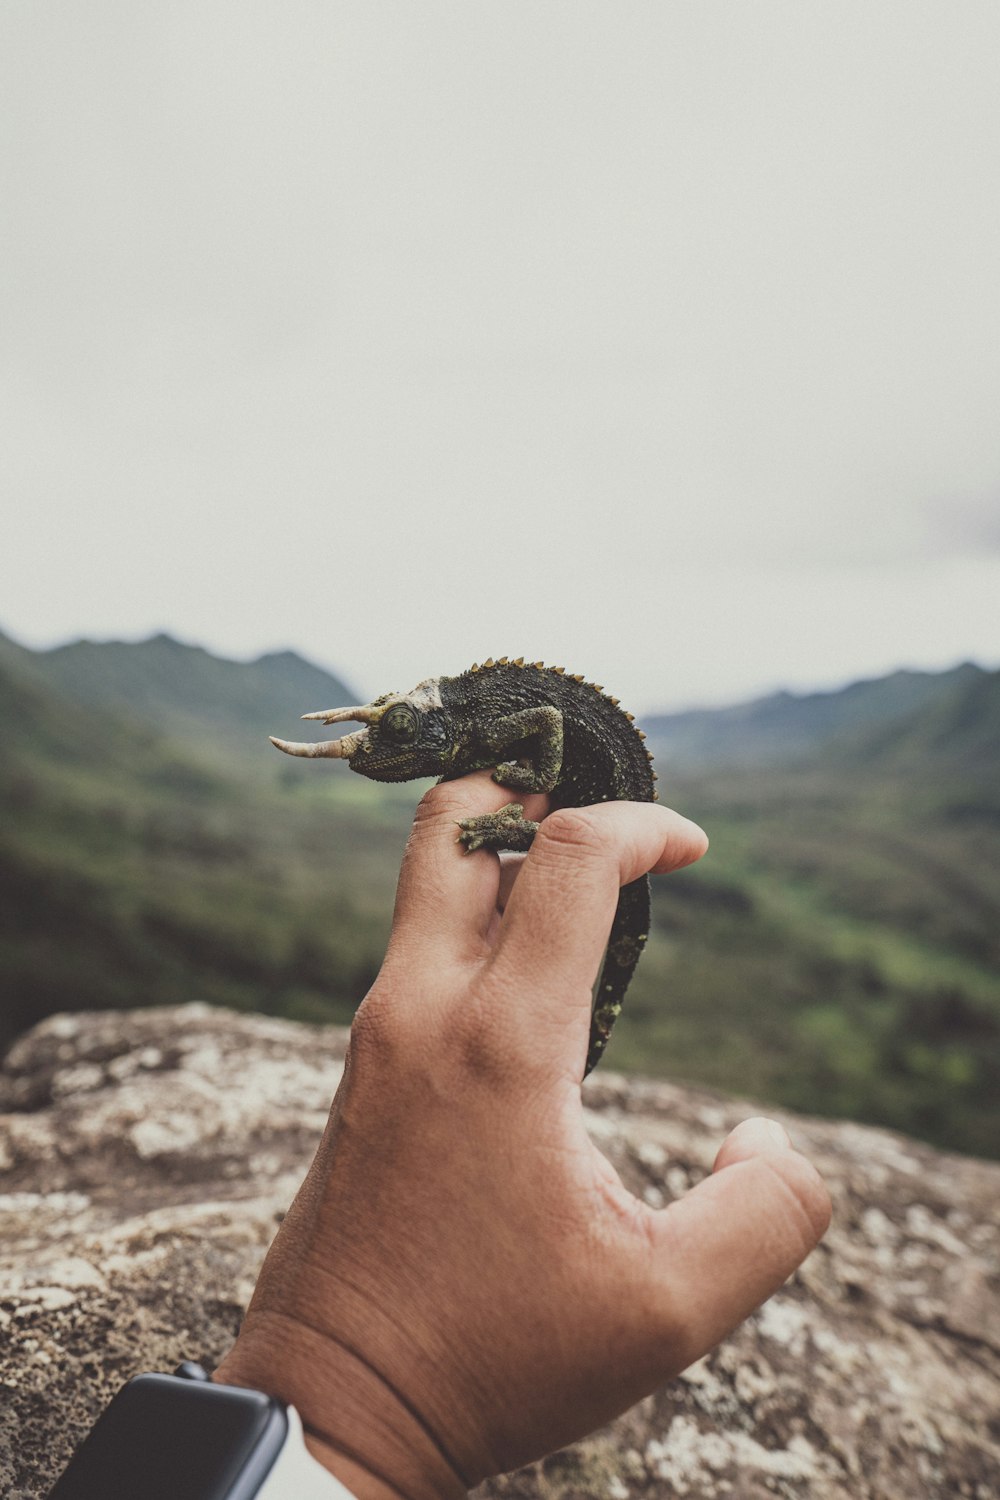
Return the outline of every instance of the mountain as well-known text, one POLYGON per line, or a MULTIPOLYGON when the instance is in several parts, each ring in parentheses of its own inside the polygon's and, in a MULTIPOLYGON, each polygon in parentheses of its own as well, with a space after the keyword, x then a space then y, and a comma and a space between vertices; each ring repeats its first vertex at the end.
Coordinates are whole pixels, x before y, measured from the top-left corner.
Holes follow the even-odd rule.
MULTIPOLYGON (((800 695, 782 691, 738 706, 645 716, 642 725, 665 770, 751 769, 814 762, 818 755, 851 763, 918 766, 959 756, 981 771, 995 763, 1000 735, 1000 674, 966 663, 941 673, 901 670, 882 678, 856 682, 839 690, 800 695)), ((81 707, 124 714, 214 757, 224 734, 226 753, 249 751, 256 755, 268 732, 303 739, 326 737, 323 725, 299 723, 303 711, 364 701, 343 679, 289 651, 266 654, 251 662, 229 661, 163 633, 138 643, 80 641, 35 653, 0 635, 0 665, 56 695, 69 722, 81 707)))
POLYGON ((59 1009, 168 1003, 186 986, 214 1003, 316 1018, 346 1018, 371 981, 386 934, 395 874, 408 820, 406 807, 388 801, 373 814, 336 800, 336 789, 357 779, 340 766, 318 780, 271 749, 265 732, 310 705, 328 706, 351 695, 332 676, 289 654, 247 664, 225 662, 162 637, 136 646, 81 644, 55 652, 33 653, 3 637, 0 650, 0 1047, 40 1016, 59 1009), (331 866, 330 852, 351 848, 351 859, 331 866))
POLYGON ((985 678, 993 676, 971 662, 942 673, 901 670, 879 679, 860 681, 838 690, 802 695, 780 692, 736 706, 643 717, 643 726, 653 748, 668 765, 682 769, 707 769, 719 766, 758 767, 803 760, 858 737, 870 736, 858 746, 888 747, 897 728, 921 721, 923 714, 955 693, 973 690, 985 678))
POLYGON ((836 747, 846 763, 866 763, 898 774, 904 772, 924 779, 943 773, 959 774, 992 790, 993 803, 1000 812, 1000 672, 964 667, 938 677, 936 691, 928 695, 921 707, 872 725, 836 747))
POLYGON ((321 725, 298 723, 302 712, 359 702, 357 695, 342 680, 291 651, 272 653, 246 663, 218 658, 199 646, 185 645, 165 633, 137 643, 79 641, 35 654, 7 642, 0 656, 28 670, 74 712, 79 707, 122 712, 189 745, 191 750, 215 756, 221 744, 227 755, 258 753, 270 732, 303 739, 322 738, 327 733, 321 725))
POLYGON ((39 767, 53 765, 72 772, 92 770, 105 780, 120 773, 133 774, 145 764, 160 738, 148 725, 117 708, 106 708, 53 691, 44 668, 44 659, 0 635, 0 722, 4 728, 0 743, 0 766, 39 767))

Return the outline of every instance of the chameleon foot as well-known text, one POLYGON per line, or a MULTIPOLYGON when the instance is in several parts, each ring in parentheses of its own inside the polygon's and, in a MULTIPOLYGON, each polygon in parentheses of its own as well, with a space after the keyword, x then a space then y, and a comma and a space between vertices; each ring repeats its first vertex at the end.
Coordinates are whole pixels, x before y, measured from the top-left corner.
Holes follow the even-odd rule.
POLYGON ((538 774, 534 767, 519 764, 509 760, 497 766, 492 777, 494 782, 511 790, 532 791, 549 789, 544 786, 540 787, 538 774))
POLYGON ((529 848, 539 825, 523 817, 523 805, 514 803, 507 805, 496 812, 460 820, 458 825, 462 831, 459 836, 459 841, 469 853, 481 848, 524 851, 529 848))

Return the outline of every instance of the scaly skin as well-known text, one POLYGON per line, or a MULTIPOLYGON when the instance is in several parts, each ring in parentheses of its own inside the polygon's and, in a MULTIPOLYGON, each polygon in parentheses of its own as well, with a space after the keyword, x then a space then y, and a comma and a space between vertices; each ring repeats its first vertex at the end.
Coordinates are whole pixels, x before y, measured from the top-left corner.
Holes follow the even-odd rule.
MULTIPOLYGON (((602 688, 564 670, 502 659, 475 666, 458 676, 428 679, 408 694, 388 694, 367 706, 306 715, 329 722, 357 719, 368 727, 337 741, 304 745, 272 740, 279 749, 298 755, 347 759, 352 769, 374 780, 401 781, 432 775, 451 780, 478 769, 493 768, 496 783, 519 791, 548 793, 552 807, 579 807, 610 800, 656 801, 652 760, 632 719, 602 688)), ((649 931, 650 902, 648 877, 622 888, 597 991, 586 1068, 589 1073, 603 1054, 649 931)), ((539 825, 524 818, 516 802, 489 816, 461 820, 459 840, 469 853, 480 848, 526 851, 539 825)))

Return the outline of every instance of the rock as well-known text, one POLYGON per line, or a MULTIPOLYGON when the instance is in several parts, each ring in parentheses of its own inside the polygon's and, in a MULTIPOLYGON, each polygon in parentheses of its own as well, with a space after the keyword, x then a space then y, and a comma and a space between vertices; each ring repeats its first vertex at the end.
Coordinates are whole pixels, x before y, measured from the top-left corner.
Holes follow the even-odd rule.
MULTIPOLYGON (((138 1370, 170 1369, 184 1357, 217 1362, 236 1333, 261 1258, 311 1156, 342 1066, 346 1033, 191 1005, 170 1009, 51 1017, 13 1045, 0 1075, 0 1492, 17 1500, 44 1496, 77 1441, 118 1386, 138 1370)), ((824 1174, 835 1199, 835 1219, 828 1237, 793 1280, 717 1350, 587 1442, 478 1489, 477 1498, 534 1496, 552 1500, 632 1500, 655 1496, 869 1500, 1000 1496, 1000 1165, 954 1157, 877 1129, 778 1115, 824 1174)), ((753 1107, 712 1093, 600 1071, 585 1087, 593 1135, 633 1190, 658 1206, 708 1173, 719 1139, 753 1107)))

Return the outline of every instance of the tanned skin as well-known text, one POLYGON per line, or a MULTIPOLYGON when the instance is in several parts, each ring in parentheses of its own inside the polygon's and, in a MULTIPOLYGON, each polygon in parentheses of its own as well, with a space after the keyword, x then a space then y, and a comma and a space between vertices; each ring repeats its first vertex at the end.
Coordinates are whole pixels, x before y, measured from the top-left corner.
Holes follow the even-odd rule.
POLYGON ((241 1332, 213 1378, 266 1392, 298 1409, 311 1452, 361 1500, 459 1500, 489 1475, 520 1467, 597 1429, 701 1357, 787 1279, 827 1229, 831 1203, 821 1180, 776 1121, 746 1120, 722 1143, 712 1173, 661 1209, 633 1196, 590 1136, 581 1085, 592 1011, 591 989, 621 889, 650 871, 666 877, 700 859, 708 845, 703 830, 661 805, 626 800, 551 811, 545 794, 523 794, 526 814, 542 823, 525 856, 464 858, 456 841, 456 820, 499 813, 516 797, 481 772, 431 787, 421 801, 402 862, 391 935, 382 968, 355 1016, 343 1074, 317 1154, 267 1256, 241 1332))

